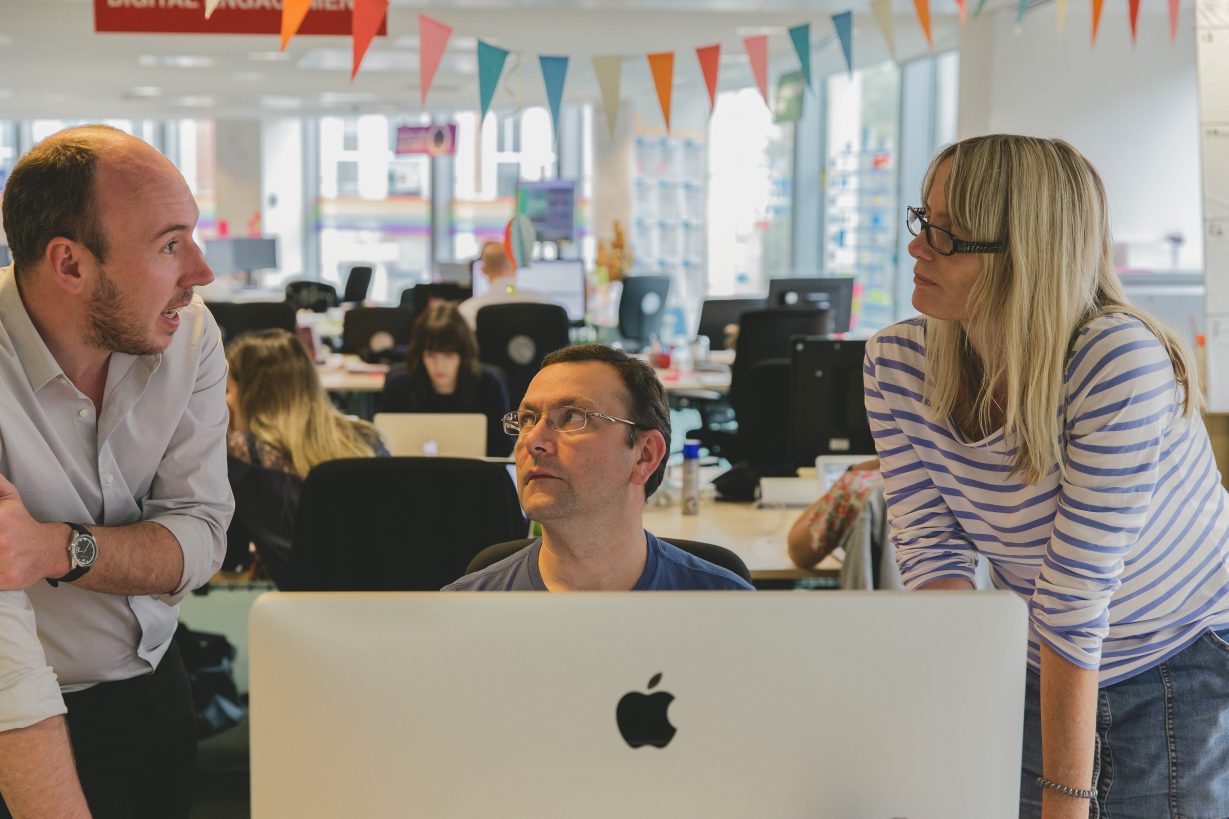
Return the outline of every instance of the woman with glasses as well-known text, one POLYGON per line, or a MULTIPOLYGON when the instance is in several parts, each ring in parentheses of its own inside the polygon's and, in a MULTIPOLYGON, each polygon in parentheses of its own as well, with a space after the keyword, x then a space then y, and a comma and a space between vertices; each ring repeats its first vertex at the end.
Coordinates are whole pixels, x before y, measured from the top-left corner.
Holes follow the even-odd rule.
POLYGON ((487 417, 486 455, 501 457, 511 453, 512 442, 503 431, 501 418, 509 409, 509 400, 502 374, 497 369, 479 364, 477 337, 453 303, 440 303, 431 306, 416 319, 408 346, 405 369, 391 373, 386 380, 380 403, 380 412, 482 413, 487 417))
POLYGON ((882 330, 867 344, 866 404, 882 465, 890 521, 902 578, 910 588, 972 589, 978 559, 987 560, 992 583, 1026 600, 1030 615, 1020 816, 1089 817, 1229 816, 1229 510, 1200 413, 1201 394, 1191 353, 1175 333, 1129 303, 1113 268, 1106 192, 1093 166, 1065 141, 996 134, 957 142, 934 158, 923 181, 921 205, 906 211, 914 269, 913 305, 923 315, 882 330))

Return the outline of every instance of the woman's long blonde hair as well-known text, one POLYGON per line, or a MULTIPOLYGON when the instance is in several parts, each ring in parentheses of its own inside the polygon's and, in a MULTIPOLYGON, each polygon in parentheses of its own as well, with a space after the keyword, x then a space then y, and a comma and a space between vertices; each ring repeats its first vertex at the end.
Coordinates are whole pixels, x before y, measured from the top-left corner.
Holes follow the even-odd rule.
POLYGON ((281 328, 244 334, 233 341, 226 352, 230 373, 238 388, 238 407, 248 429, 259 439, 286 454, 298 475, 304 479, 312 467, 322 462, 340 458, 374 456, 372 442, 378 439, 374 428, 366 422, 348 419, 334 408, 322 388, 314 365, 297 337, 281 328))
POLYGON ((921 189, 925 203, 941 163, 952 161, 944 192, 952 226, 971 241, 1004 241, 1008 252, 981 255, 982 269, 969 295, 967 315, 982 357, 974 353, 960 321, 926 318, 926 401, 933 420, 954 418, 962 406, 970 408, 965 418, 975 430, 990 431, 996 388, 1005 388, 1004 429, 1015 436, 1014 473, 1034 484, 1056 467, 1064 472, 1063 433, 1064 372, 1069 350, 1078 330, 1093 318, 1106 313, 1124 313, 1141 321, 1160 341, 1172 361, 1176 379, 1185 391, 1183 411, 1188 416, 1203 407, 1194 360, 1184 341, 1149 314, 1130 305, 1112 264, 1110 222, 1104 185, 1090 162, 1065 141, 1013 135, 991 135, 965 139, 946 148, 932 160, 921 189))

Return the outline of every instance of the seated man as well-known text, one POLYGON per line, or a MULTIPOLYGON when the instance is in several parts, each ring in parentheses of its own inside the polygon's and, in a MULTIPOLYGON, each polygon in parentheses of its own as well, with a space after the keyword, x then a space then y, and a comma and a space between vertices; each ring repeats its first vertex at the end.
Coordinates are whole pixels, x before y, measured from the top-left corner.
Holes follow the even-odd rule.
POLYGON ((451 584, 445 590, 653 590, 752 588, 738 576, 662 541, 643 529, 642 516, 646 500, 662 482, 671 431, 665 390, 648 364, 601 344, 566 347, 547 356, 528 389, 519 409, 505 416, 505 429, 517 438, 514 451, 520 500, 527 515, 542 524, 543 536, 515 554, 451 584))
POLYGON ((474 296, 461 302, 458 306, 458 310, 471 329, 477 330, 477 313, 483 306, 511 303, 554 303, 541 294, 517 286, 516 268, 501 243, 489 240, 483 247, 481 254, 482 269, 489 283, 489 289, 483 294, 474 296))

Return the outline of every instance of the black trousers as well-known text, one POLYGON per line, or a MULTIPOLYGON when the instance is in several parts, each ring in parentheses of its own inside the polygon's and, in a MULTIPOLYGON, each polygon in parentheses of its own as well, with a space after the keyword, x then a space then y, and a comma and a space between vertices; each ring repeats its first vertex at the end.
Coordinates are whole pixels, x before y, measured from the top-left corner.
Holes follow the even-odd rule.
MULTIPOLYGON (((122 681, 99 684, 83 691, 65 695, 68 729, 78 774, 94 819, 185 819, 189 816, 195 768, 196 743, 195 716, 189 681, 177 647, 173 643, 153 674, 122 681)), ((0 819, 10 819, 11 815, 0 800, 0 819)))

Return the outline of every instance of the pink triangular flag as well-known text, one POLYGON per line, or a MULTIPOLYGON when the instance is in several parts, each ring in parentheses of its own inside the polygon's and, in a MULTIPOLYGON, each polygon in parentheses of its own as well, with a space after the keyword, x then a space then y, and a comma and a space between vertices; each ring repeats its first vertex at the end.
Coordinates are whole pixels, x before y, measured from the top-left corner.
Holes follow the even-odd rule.
POLYGON ((967 0, 956 0, 959 12, 959 21, 962 26, 967 22, 967 0))
POLYGON ((353 56, 351 81, 353 82, 370 43, 379 30, 386 16, 390 0, 354 0, 352 15, 353 56))
POLYGON ((280 50, 284 52, 288 44, 298 31, 310 8, 312 0, 285 0, 282 7, 281 28, 281 41, 280 50))
POLYGON ((715 97, 719 66, 720 44, 696 48, 696 52, 710 100, 710 116, 715 106, 715 97))
POLYGON ((1132 43, 1134 46, 1137 36, 1137 23, 1140 4, 1140 0, 1129 0, 1129 20, 1132 43))
POLYGON ((755 35, 743 38, 744 45, 751 62, 751 66, 757 86, 766 104, 768 103, 767 92, 767 35, 755 35))
POLYGON ((1179 13, 1179 6, 1180 0, 1169 0, 1169 15, 1171 39, 1171 43, 1176 42, 1176 37, 1179 13))
POLYGON ((453 28, 423 14, 419 14, 420 66, 420 105, 425 107, 425 102, 436 72, 452 33, 453 28))

